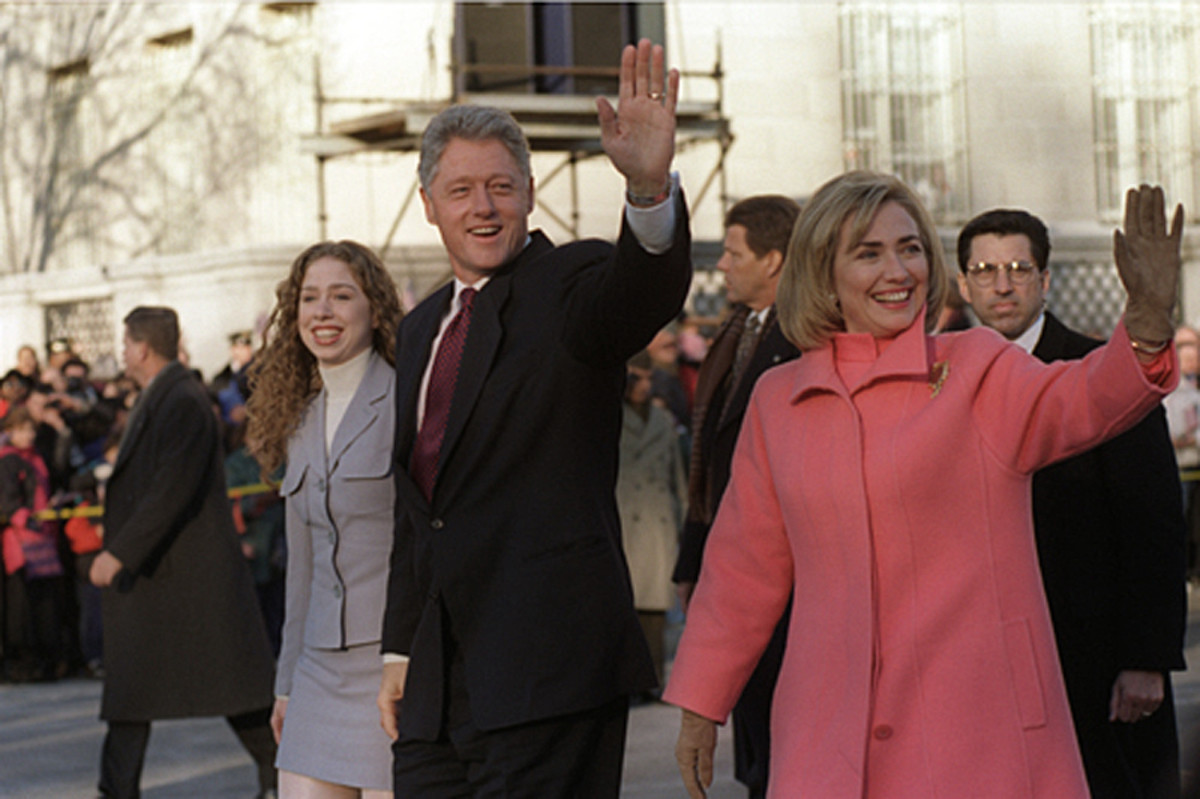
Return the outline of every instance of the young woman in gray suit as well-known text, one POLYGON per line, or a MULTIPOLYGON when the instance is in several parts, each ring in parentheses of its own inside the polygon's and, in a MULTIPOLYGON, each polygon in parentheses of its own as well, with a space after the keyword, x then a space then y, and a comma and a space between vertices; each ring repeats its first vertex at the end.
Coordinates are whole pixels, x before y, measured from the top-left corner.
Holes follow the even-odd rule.
POLYGON ((352 240, 314 244, 298 257, 281 284, 251 381, 248 440, 267 475, 286 462, 281 492, 285 495, 288 555, 285 622, 275 687, 276 697, 272 725, 279 744, 280 796, 291 798, 391 797, 391 743, 379 725, 375 700, 382 669, 379 645, 392 536, 394 489, 390 463, 394 424, 394 339, 401 312, 395 285, 376 254, 352 240))

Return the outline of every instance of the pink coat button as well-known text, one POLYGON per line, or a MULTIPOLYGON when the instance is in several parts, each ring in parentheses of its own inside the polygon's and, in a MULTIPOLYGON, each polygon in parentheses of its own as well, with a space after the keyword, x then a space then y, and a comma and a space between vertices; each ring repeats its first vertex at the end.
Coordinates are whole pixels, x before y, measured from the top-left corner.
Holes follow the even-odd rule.
POLYGON ((892 737, 894 730, 890 725, 885 724, 881 724, 874 727, 873 734, 874 738, 878 740, 886 740, 892 737))

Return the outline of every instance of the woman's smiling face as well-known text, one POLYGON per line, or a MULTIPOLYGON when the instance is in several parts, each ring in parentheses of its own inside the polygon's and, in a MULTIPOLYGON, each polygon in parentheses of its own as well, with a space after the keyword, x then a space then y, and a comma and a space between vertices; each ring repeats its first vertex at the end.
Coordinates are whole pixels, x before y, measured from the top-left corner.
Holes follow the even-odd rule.
POLYGON ((847 332, 868 333, 878 338, 893 338, 915 322, 927 302, 929 272, 928 257, 916 223, 902 206, 892 200, 881 205, 861 241, 849 242, 853 218, 848 218, 842 225, 833 271, 834 286, 847 332))
POLYGON ((322 366, 334 366, 347 362, 371 345, 374 325, 369 301, 348 265, 334 257, 324 256, 309 265, 304 275, 298 303, 298 324, 301 340, 322 366))

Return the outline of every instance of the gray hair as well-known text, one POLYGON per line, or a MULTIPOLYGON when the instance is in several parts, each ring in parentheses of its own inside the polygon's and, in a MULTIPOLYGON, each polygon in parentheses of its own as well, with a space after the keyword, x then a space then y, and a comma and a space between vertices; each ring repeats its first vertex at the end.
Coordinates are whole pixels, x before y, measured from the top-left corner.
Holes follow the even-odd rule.
POLYGON ((494 107, 469 105, 454 105, 442 111, 429 123, 422 136, 418 170, 421 187, 427 191, 436 175, 442 154, 451 140, 457 138, 473 141, 494 139, 503 144, 513 157, 526 181, 531 177, 529 145, 524 134, 516 120, 507 112, 494 107))

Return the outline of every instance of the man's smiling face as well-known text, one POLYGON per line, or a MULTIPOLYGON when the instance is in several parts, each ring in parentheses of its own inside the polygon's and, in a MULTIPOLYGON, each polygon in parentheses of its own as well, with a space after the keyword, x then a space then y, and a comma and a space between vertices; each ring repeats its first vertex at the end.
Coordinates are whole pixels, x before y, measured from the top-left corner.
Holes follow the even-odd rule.
POLYGON ((523 248, 528 234, 528 215, 533 209, 534 193, 532 178, 523 177, 517 162, 502 142, 494 139, 472 140, 454 138, 445 147, 430 185, 421 190, 427 220, 438 228, 456 276, 465 283, 471 284, 508 262, 523 248))

